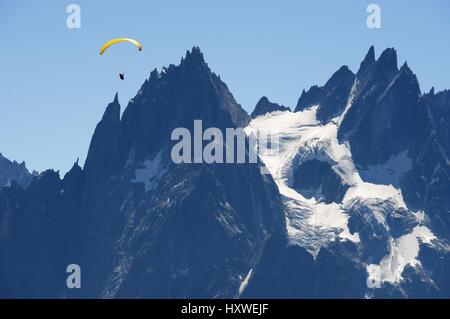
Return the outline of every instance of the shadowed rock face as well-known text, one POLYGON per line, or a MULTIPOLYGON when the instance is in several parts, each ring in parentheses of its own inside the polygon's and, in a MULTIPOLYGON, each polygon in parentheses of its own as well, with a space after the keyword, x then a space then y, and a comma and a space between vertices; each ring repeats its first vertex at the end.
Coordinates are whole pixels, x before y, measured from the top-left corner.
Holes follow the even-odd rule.
POLYGON ((392 157, 409 148, 415 143, 425 129, 426 123, 426 110, 420 99, 420 88, 416 77, 405 63, 399 71, 397 67, 397 58, 395 50, 387 48, 375 62, 371 49, 362 63, 356 77, 351 108, 344 115, 338 136, 341 141, 348 140, 350 144, 355 162, 362 167, 369 165, 376 165, 385 163, 392 157))
POLYGON ((404 195, 405 199, 411 207, 427 210, 436 228, 435 231, 445 238, 450 239, 450 169, 449 162, 450 146, 449 142, 450 136, 449 132, 450 118, 450 92, 447 90, 435 94, 433 88, 429 93, 422 96, 421 101, 426 111, 427 126, 420 133, 418 141, 410 148, 411 157, 413 158, 412 168, 401 178, 400 182, 404 195))
POLYGON ((366 276, 364 267, 350 258, 355 252, 356 247, 351 245, 338 243, 326 249, 322 248, 315 259, 303 248, 295 245, 287 245, 286 240, 282 238, 273 237, 266 246, 261 261, 253 271, 253 277, 241 298, 360 298, 364 298, 366 276))
POLYGON ((257 263, 266 240, 274 234, 282 236, 285 230, 284 210, 272 178, 260 174, 260 164, 213 165, 205 164, 174 164, 170 158, 172 130, 177 127, 192 128, 195 119, 203 119, 203 127, 231 128, 246 125, 250 117, 236 102, 224 83, 207 66, 199 49, 194 47, 182 60, 180 66, 171 66, 160 73, 154 71, 120 117, 120 107, 117 95, 107 108, 93 135, 84 169, 76 166, 61 180, 58 174, 52 171, 45 172, 26 189, 14 187, 0 193, 0 260, 0 297, 160 297, 233 297, 237 295, 241 276, 252 264, 257 263), (72 263, 79 264, 82 270, 82 290, 69 290, 65 288, 66 266, 72 263))
POLYGON ((347 66, 343 66, 337 71, 336 71, 323 87, 313 86, 307 91, 303 91, 295 109, 296 112, 303 110, 315 105, 319 105, 317 112, 317 119, 322 122, 326 122, 341 114, 347 104, 352 86, 354 82, 355 76, 348 68, 347 66))
POLYGON ((303 163, 294 171, 293 184, 294 188, 306 198, 311 198, 313 197, 317 200, 322 200, 326 203, 337 202, 341 202, 349 186, 345 185, 341 179, 333 170, 330 164, 319 160, 313 159, 303 163))
POLYGON ((14 184, 9 188, 5 188, 0 194, 0 257, 2 261, 0 267, 0 296, 4 297, 25 298, 41 298, 64 297, 68 290, 65 285, 67 265, 72 264, 76 243, 74 239, 81 235, 80 222, 80 215, 81 193, 83 189, 83 172, 76 163, 61 181, 58 173, 51 170, 43 172, 40 176, 32 181, 29 187, 24 190, 21 186, 14 184))

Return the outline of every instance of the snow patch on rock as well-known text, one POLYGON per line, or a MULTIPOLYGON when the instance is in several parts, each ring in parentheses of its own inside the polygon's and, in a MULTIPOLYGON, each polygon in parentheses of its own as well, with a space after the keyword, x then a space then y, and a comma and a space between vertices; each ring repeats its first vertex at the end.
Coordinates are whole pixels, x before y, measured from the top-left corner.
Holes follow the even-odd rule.
POLYGON ((250 269, 247 275, 246 276, 242 281, 239 288, 238 297, 242 294, 248 285, 250 278, 251 278, 253 269, 250 269))
POLYGON ((371 264, 367 265, 367 270, 369 275, 368 279, 374 282, 385 283, 383 282, 398 283, 403 279, 401 275, 404 269, 408 264, 414 267, 421 264, 417 258, 419 254, 420 247, 420 243, 431 244, 431 241, 436 238, 432 232, 426 226, 415 226, 411 232, 396 239, 391 238, 390 243, 390 253, 382 259, 379 264, 371 264))
POLYGON ((152 160, 148 159, 143 162, 141 168, 136 169, 135 174, 135 178, 130 181, 133 183, 144 183, 146 192, 151 191, 155 189, 157 185, 157 181, 165 174, 167 170, 162 166, 161 159, 161 153, 158 153, 152 160))

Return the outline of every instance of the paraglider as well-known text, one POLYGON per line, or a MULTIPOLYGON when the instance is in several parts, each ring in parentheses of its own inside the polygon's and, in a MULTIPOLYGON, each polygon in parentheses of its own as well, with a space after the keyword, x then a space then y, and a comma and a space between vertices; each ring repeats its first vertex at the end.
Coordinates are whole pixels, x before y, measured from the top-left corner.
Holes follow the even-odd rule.
MULTIPOLYGON (((134 45, 140 51, 142 51, 142 47, 141 43, 134 39, 128 38, 118 38, 110 40, 103 45, 100 50, 100 55, 104 55, 102 54, 111 46, 118 43, 123 42, 128 42, 134 45)), ((120 80, 124 80, 124 73, 119 73, 119 76, 120 80)))
POLYGON ((100 50, 100 55, 102 55, 106 49, 115 44, 122 42, 128 42, 134 45, 140 51, 142 51, 142 45, 137 40, 129 38, 118 38, 110 40, 103 45, 100 50))

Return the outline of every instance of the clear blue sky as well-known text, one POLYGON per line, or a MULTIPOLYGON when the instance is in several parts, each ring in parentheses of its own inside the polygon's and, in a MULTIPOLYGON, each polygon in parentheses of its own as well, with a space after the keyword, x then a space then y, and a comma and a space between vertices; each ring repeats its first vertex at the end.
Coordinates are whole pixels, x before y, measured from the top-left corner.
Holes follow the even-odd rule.
POLYGON ((425 1, 413 0, 347 0, 343 1, 329 0, 276 0, 190 0, 102 1, 98 0, 44 1, 0 0, 0 33, 2 41, 0 55, 0 151, 7 157, 20 161, 25 160, 29 168, 39 170, 53 168, 65 173, 77 158, 83 163, 93 131, 105 108, 118 90, 122 111, 152 70, 171 63, 178 64, 184 53, 194 45, 200 46, 210 67, 226 82, 237 100, 247 111, 251 111, 260 97, 266 95, 273 101, 294 107, 302 89, 315 84, 323 84, 335 70, 346 63, 354 72, 371 44, 375 45, 377 56, 385 47, 396 47, 401 64, 405 59, 418 77, 423 91, 428 91, 433 85, 438 89, 450 88, 450 2, 446 0, 425 1), (102 43, 112 38, 122 36, 138 38, 145 48, 140 54, 132 45, 118 45, 100 57, 98 51, 102 43), (366 6, 374 2, 381 6, 382 28, 378 30, 366 28, 366 6), (81 6, 81 29, 67 29, 66 24, 66 6, 74 2, 81 6), (117 77, 119 72, 125 72, 126 80, 121 82, 117 77))

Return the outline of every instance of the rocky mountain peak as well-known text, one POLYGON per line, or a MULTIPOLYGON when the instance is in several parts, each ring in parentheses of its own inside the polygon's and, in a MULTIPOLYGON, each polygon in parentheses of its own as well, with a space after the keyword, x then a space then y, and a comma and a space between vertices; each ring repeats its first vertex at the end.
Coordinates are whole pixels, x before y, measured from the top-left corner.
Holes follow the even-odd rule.
POLYGON ((346 106, 349 95, 354 82, 355 76, 353 72, 349 70, 348 66, 344 65, 338 69, 322 87, 313 86, 307 91, 303 90, 302 94, 298 101, 295 111, 300 111, 318 104, 317 117, 320 121, 325 122, 340 114, 346 106))
POLYGON ((393 48, 386 48, 382 53, 379 58, 378 57, 377 63, 379 66, 384 67, 391 69, 395 69, 395 71, 398 67, 396 50, 393 48))
POLYGON ((290 108, 279 104, 270 102, 268 98, 264 95, 258 102, 255 107, 254 111, 251 113, 251 117, 254 118, 265 114, 268 113, 276 111, 290 111, 290 108))
POLYGON ((186 52, 185 57, 181 59, 180 67, 188 68, 192 72, 194 69, 207 71, 210 72, 209 68, 206 62, 205 61, 204 56, 200 48, 196 46, 194 46, 191 50, 186 52))
POLYGON ((357 83, 353 98, 352 105, 346 114, 339 128, 339 138, 343 140, 348 139, 352 148, 356 162, 360 165, 364 166, 368 164, 374 165, 384 163, 391 157, 397 154, 416 140, 424 126, 424 109, 420 104, 420 88, 416 76, 405 62, 399 71, 397 63, 397 54, 394 48, 386 48, 375 63, 368 66, 368 61, 372 61, 372 47, 368 58, 364 58, 363 65, 356 75, 357 83))
POLYGON ((113 102, 109 103, 102 117, 102 122, 105 123, 116 123, 120 121, 120 110, 121 108, 118 97, 118 92, 117 92, 114 97, 113 102))
POLYGON ((369 49, 360 65, 360 67, 358 73, 359 74, 363 73, 367 69, 374 65, 376 61, 375 56, 375 50, 373 44, 369 49))

